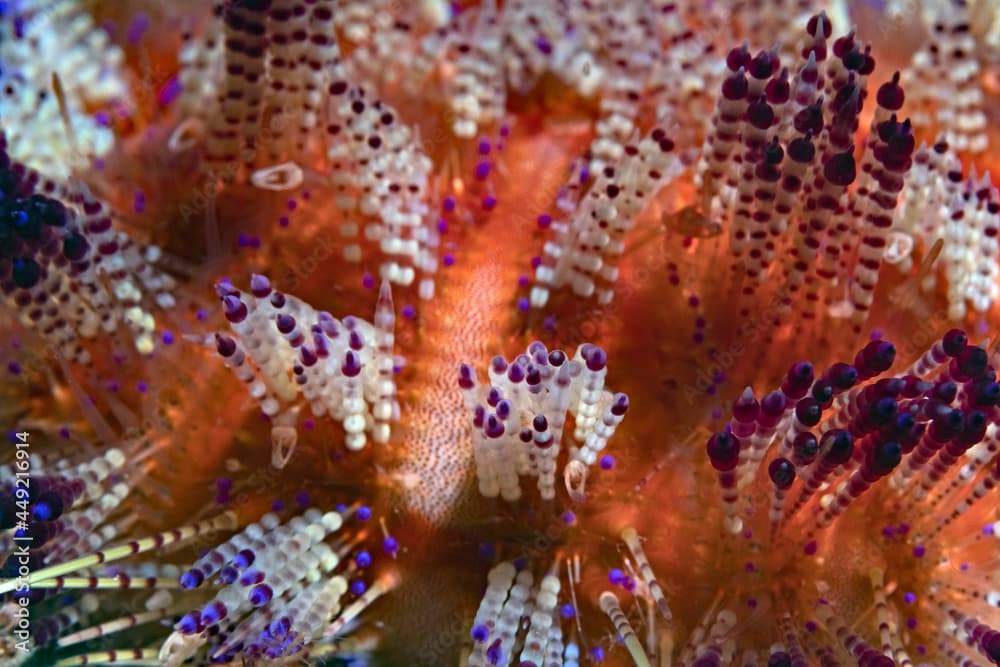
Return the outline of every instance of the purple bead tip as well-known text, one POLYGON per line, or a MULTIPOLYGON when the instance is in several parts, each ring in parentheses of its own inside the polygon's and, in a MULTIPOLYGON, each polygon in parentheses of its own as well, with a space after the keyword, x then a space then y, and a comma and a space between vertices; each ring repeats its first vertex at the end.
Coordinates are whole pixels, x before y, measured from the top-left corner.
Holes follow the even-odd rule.
POLYGON ((251 279, 251 293, 258 298, 265 298, 270 294, 271 290, 270 281, 265 276, 257 274, 252 274, 251 279))

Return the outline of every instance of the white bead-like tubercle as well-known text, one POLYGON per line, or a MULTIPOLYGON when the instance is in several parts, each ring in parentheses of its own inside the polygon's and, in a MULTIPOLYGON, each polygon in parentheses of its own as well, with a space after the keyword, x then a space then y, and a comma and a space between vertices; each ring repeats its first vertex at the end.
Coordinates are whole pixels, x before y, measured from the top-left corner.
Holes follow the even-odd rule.
POLYGON ((392 416, 396 390, 393 375, 394 371, 393 367, 394 331, 395 318, 390 283, 383 280, 380 290, 374 317, 375 353, 375 363, 377 376, 374 383, 376 388, 376 399, 372 409, 374 420, 373 439, 381 445, 388 442, 390 428, 388 423, 392 416))
POLYGON ((576 420, 575 439, 579 442, 583 442, 586 438, 587 434, 592 428, 597 417, 607 369, 603 367, 598 370, 591 370, 587 365, 587 361, 584 357, 584 352, 589 349, 594 349, 593 345, 585 344, 578 348, 574 360, 582 364, 583 368, 581 382, 574 386, 574 396, 577 400, 571 402, 570 409, 576 420))
POLYGON ((467 663, 470 667, 483 667, 486 663, 486 650, 497 634, 500 613, 505 603, 517 572, 513 563, 505 561, 492 568, 487 576, 488 585, 482 601, 474 618, 473 627, 484 626, 489 633, 486 639, 476 643, 467 663))
POLYGON ((553 627, 558 627, 558 623, 554 623, 554 610, 558 601, 558 595, 561 585, 558 576, 551 574, 544 576, 535 598, 535 611, 529 615, 529 629, 524 642, 524 647, 520 655, 521 665, 527 660, 537 665, 542 665, 547 653, 553 627))

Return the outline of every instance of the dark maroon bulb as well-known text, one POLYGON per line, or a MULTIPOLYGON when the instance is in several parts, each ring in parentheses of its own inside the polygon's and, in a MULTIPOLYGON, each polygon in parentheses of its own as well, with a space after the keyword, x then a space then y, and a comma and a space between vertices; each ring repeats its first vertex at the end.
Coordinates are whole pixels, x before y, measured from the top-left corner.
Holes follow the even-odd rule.
POLYGON ((808 163, 815 157, 815 148, 810 138, 807 136, 797 138, 791 141, 788 146, 788 154, 791 159, 799 163, 808 163))
POLYGON ((773 483, 780 489, 787 489, 793 484, 795 477, 795 467, 789 459, 781 458, 776 458, 768 465, 768 474, 773 483))
POLYGON ((710 438, 706 446, 706 450, 710 459, 712 466, 719 471, 728 471, 734 469, 738 461, 740 446, 739 440, 730 433, 721 432, 714 435, 710 438))
POLYGON ((740 71, 727 78, 724 82, 722 88, 722 94, 728 100, 733 101, 745 98, 749 89, 748 82, 745 75, 740 71))
POLYGON ((726 60, 727 66, 731 71, 736 72, 741 68, 745 68, 751 63, 751 55, 749 51, 747 43, 745 43, 739 47, 732 49, 728 54, 726 60))
POLYGON ((942 338, 942 346, 944 351, 948 356, 955 357, 964 349, 968 342, 967 334, 963 330, 955 328, 948 331, 942 338))
POLYGON ((42 275, 42 268, 33 258, 17 258, 13 260, 12 267, 11 277, 15 285, 22 289, 30 289, 36 286, 41 279, 42 275))
POLYGON ((822 409, 819 403, 813 398, 804 398, 798 402, 795 408, 796 417, 801 423, 807 427, 812 427, 818 424, 822 416, 822 409))
POLYGON ((816 102, 798 112, 793 120, 794 128, 801 134, 811 133, 814 137, 819 135, 824 128, 823 107, 823 98, 819 97, 816 102))
POLYGON ((63 239, 63 254, 69 261, 79 261, 83 259, 87 256, 90 247, 88 242, 84 236, 78 232, 72 232, 63 239))
POLYGON ((824 165, 824 178, 834 184, 843 187, 850 185, 856 179, 856 163, 851 151, 847 151, 833 155, 824 165))
POLYGON ((832 33, 832 23, 823 11, 810 17, 807 23, 807 33, 811 36, 826 39, 830 37, 832 33))
POLYGON ((963 377, 958 379, 973 379, 980 376, 985 372, 989 359, 987 351, 980 347, 971 345, 961 351, 955 359, 955 364, 963 377))
POLYGON ((893 441, 880 443, 874 448, 872 456, 872 461, 875 471, 880 474, 884 475, 890 472, 900 463, 902 454, 902 447, 898 442, 893 441))
POLYGON ((823 459, 830 464, 839 465, 849 460, 853 453, 854 445, 853 438, 850 432, 842 429, 833 429, 823 434, 820 441, 820 448, 823 453, 823 459))
POLYGON ((795 438, 793 442, 793 450, 796 456, 803 464, 807 464, 813 461, 817 455, 819 450, 819 444, 815 436, 810 432, 800 432, 795 438))

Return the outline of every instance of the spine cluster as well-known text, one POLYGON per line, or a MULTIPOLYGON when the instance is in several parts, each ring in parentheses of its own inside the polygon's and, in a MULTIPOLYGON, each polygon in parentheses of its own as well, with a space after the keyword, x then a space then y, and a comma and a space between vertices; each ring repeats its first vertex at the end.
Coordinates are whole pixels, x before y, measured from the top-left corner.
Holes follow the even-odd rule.
MULTIPOLYGON (((187 150, 201 137, 205 161, 230 181, 240 176, 265 189, 297 188, 303 181, 301 164, 312 164, 319 155, 332 182, 334 202, 343 215, 336 233, 346 240, 341 254, 347 262, 360 263, 364 246, 372 245, 383 258, 380 275, 399 285, 418 284, 421 299, 433 298, 439 236, 429 216, 431 193, 431 164, 415 135, 389 104, 372 95, 372 89, 351 80, 342 61, 335 26, 338 16, 346 29, 365 22, 339 11, 334 1, 272 0, 252 3, 224 3, 200 39, 189 36, 181 53, 183 90, 179 104, 187 115, 170 140, 174 150, 187 150)), ((348 32, 362 38, 365 32, 356 26, 348 32)))
POLYGON ((576 171, 565 189, 567 196, 559 204, 569 215, 568 220, 549 220, 557 237, 545 243, 542 259, 535 272, 535 280, 530 293, 530 307, 541 308, 547 304, 552 290, 567 288, 580 298, 594 298, 603 305, 612 300, 619 273, 618 264, 625 249, 625 235, 634 226, 636 216, 643 211, 656 192, 679 174, 683 169, 679 160, 673 153, 674 143, 661 128, 656 128, 640 140, 636 135, 622 149, 621 158, 592 176, 585 166, 576 171), (589 187, 583 195, 579 194, 583 183, 588 183, 589 187))
POLYGON ((227 282, 220 282, 216 288, 233 335, 215 334, 215 349, 242 382, 246 383, 251 397, 258 403, 263 414, 272 419, 273 465, 284 468, 297 443, 296 419, 302 403, 306 403, 314 417, 328 416, 342 425, 346 434, 345 444, 350 451, 364 448, 369 438, 380 444, 388 443, 390 433, 390 422, 398 418, 393 354, 395 317, 388 282, 382 284, 373 324, 349 315, 339 321, 326 311, 318 311, 296 298, 274 290, 266 276, 253 275, 249 292, 241 292, 227 282))
POLYGON ((590 344, 581 345, 572 359, 561 350, 548 351, 542 343, 535 341, 526 352, 509 362, 501 356, 494 357, 488 370, 489 384, 481 384, 471 366, 461 365, 458 382, 472 419, 472 444, 480 493, 487 498, 501 496, 509 502, 521 498, 520 476, 536 477, 539 493, 544 500, 554 500, 557 469, 568 413, 574 420, 573 444, 563 475, 567 490, 574 501, 582 500, 587 471, 607 445, 629 407, 628 397, 623 393, 613 394, 604 388, 608 357, 602 349, 590 344))
POLYGON ((122 323, 132 331, 137 351, 146 355, 154 349, 155 320, 149 310, 152 304, 164 309, 174 306, 174 279, 154 268, 161 255, 157 246, 141 246, 122 231, 113 228, 111 208, 84 189, 72 190, 41 178, 37 172, 12 159, 4 136, 0 133, 0 288, 3 300, 20 313, 22 322, 41 333, 60 356, 86 365, 92 359, 82 341, 115 331, 122 323))

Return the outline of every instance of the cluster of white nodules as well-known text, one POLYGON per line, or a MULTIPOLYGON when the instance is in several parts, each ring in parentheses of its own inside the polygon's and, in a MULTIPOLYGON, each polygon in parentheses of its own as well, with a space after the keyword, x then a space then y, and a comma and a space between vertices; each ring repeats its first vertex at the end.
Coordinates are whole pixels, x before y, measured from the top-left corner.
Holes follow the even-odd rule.
POLYGON ((61 519, 64 531, 50 542, 43 563, 49 565, 74 559, 102 548, 113 541, 122 539, 131 524, 106 521, 109 517, 122 503, 131 492, 132 482, 124 479, 126 457, 120 449, 112 448, 103 455, 77 465, 56 476, 55 486, 65 482, 69 484, 73 491, 80 490, 73 501, 63 503, 66 510, 61 519))
POLYGON ((455 72, 448 80, 447 96, 454 116, 451 129, 457 137, 472 138, 481 128, 498 122, 504 113, 506 94, 503 73, 503 34, 500 14, 494 1, 487 1, 477 11, 465 13, 458 18, 457 35, 453 45, 454 55, 453 59, 455 72))
POLYGON ((658 38, 655 24, 650 20, 650 8, 645 2, 626 2, 618 4, 581 3, 575 8, 576 18, 583 27, 593 51, 607 54, 600 60, 603 72, 599 104, 601 117, 595 124, 595 137, 590 146, 588 168, 596 174, 606 167, 616 165, 624 158, 627 145, 636 140, 640 103, 650 85, 655 65, 661 58, 664 50, 658 38))
MULTIPOLYGON (((40 182, 36 171, 14 162, 10 169, 3 171, 5 184, 14 185, 8 191, 9 222, 22 224, 24 228, 16 251, 19 256, 0 258, 0 272, 8 276, 10 286, 0 299, 17 311, 24 326, 37 330, 61 357, 84 365, 92 359, 81 339, 91 339, 114 332, 121 324, 127 325, 133 334, 136 348, 142 354, 153 352, 155 323, 149 300, 161 308, 173 307, 173 279, 154 268, 161 254, 156 246, 140 247, 125 233, 114 228, 108 207, 85 192, 70 193, 51 182, 40 182)), ((10 163, 4 136, 0 133, 0 163, 10 163)))
MULTIPOLYGON (((74 197, 79 229, 92 251, 78 262, 81 271, 70 276, 68 281, 64 275, 60 296, 68 291, 71 295, 68 302, 79 300, 72 295, 83 294, 87 307, 73 309, 71 316, 83 318, 76 330, 83 338, 94 338, 100 329, 110 334, 120 322, 126 324, 133 333, 136 350, 143 354, 150 354, 154 350, 155 319, 144 302, 151 295, 156 306, 162 309, 171 309, 175 304, 173 293, 176 283, 172 277, 154 268, 163 256, 160 247, 153 245, 143 247, 137 244, 124 232, 111 227, 112 213, 107 204, 85 194, 74 197), (75 282, 80 288, 78 292, 72 287, 75 282), (110 287, 110 295, 105 287, 110 287)), ((58 274, 49 276, 53 281, 58 274)))
POLYGON ((354 80, 366 82, 376 89, 382 90, 401 83, 408 94, 418 93, 435 63, 441 32, 433 29, 444 27, 452 18, 452 8, 446 0, 426 0, 419 2, 401 3, 390 0, 339 0, 334 22, 339 32, 351 46, 345 57, 344 66, 354 80), (427 30, 434 30, 428 34, 422 34, 427 30), (423 35, 415 40, 415 35, 423 35))
POLYGON ((3 63, 3 86, 0 90, 0 128, 8 137, 12 157, 52 178, 63 181, 76 170, 89 168, 90 159, 107 154, 114 141, 112 131, 87 110, 127 98, 127 89, 122 67, 124 56, 105 31, 95 28, 90 16, 78 0, 54 0, 50 2, 18 2, 0 18, 0 59, 3 63), (64 127, 58 99, 53 90, 53 75, 59 76, 69 128, 64 127))
POLYGON ((421 299, 433 298, 439 236, 429 212, 431 160, 420 148, 418 136, 400 120, 395 110, 349 79, 341 58, 335 25, 344 31, 350 41, 366 41, 365 49, 380 41, 372 36, 392 33, 392 15, 358 2, 345 7, 333 0, 273 0, 268 8, 230 2, 199 40, 187 38, 181 54, 183 92, 180 103, 185 119, 175 131, 170 144, 174 150, 186 150, 202 140, 208 163, 226 164, 223 175, 228 181, 242 175, 258 188, 273 190, 292 189, 301 185, 304 175, 298 163, 318 154, 326 158, 336 206, 344 213, 338 232, 343 239, 342 256, 346 262, 361 263, 365 246, 376 246, 383 258, 380 276, 402 286, 417 283, 421 299))
MULTIPOLYGON (((947 142, 939 142, 932 147, 921 146, 914 157, 914 165, 893 224, 894 232, 900 237, 902 269, 907 271, 913 263, 909 251, 918 240, 925 249, 929 249, 940 240, 943 244, 940 257, 942 271, 947 285, 948 315, 952 321, 962 321, 966 316, 969 305, 977 313, 987 312, 1000 295, 1000 265, 998 261, 998 231, 1000 227, 1000 191, 992 185, 989 172, 978 178, 974 168, 963 178, 961 163, 947 142)), ((925 274, 921 287, 926 291, 934 291, 939 277, 937 271, 925 274)))
POLYGON ((488 665, 502 667, 513 664, 541 667, 569 667, 570 662, 564 662, 563 635, 556 609, 561 585, 558 574, 548 573, 535 588, 533 574, 527 568, 519 572, 512 562, 502 562, 488 573, 488 586, 474 620, 471 633, 474 646, 467 663, 469 667, 484 667, 488 665), (521 651, 514 663, 516 646, 521 646, 521 651))
POLYGON ((680 124, 708 129, 710 116, 704 113, 702 94, 718 85, 726 66, 714 56, 716 45, 703 39, 698 30, 691 29, 690 23, 682 14, 682 7, 673 2, 661 2, 655 18, 656 32, 665 47, 658 53, 652 64, 643 92, 644 97, 652 102, 655 109, 655 118, 673 117, 680 124))
MULTIPOLYGON (((619 160, 636 128, 641 100, 664 115, 675 115, 680 107, 690 114, 692 94, 705 89, 705 80, 713 80, 719 70, 712 59, 703 57, 712 50, 687 26, 676 3, 662 3, 653 10, 645 0, 628 0, 610 5, 582 0, 531 2, 521 0, 499 3, 492 0, 454 14, 444 8, 446 3, 426 2, 396 13, 396 29, 371 36, 369 27, 378 17, 364 16, 358 38, 370 42, 347 57, 364 71, 387 61, 386 52, 406 53, 395 60, 403 63, 402 83, 407 90, 418 90, 435 69, 439 69, 452 115, 452 132, 459 137, 474 137, 502 119, 509 90, 525 93, 533 89, 545 74, 553 75, 583 97, 591 98, 600 93, 601 118, 586 161, 593 172, 619 160), (419 35, 416 40, 401 40, 406 33, 419 35), (364 51, 364 63, 354 54, 364 51)), ((390 10, 379 14, 389 18, 390 10)))
POLYGON ((437 228, 430 223, 427 203, 433 165, 429 157, 421 150, 411 128, 399 121, 396 111, 383 102, 366 97, 366 89, 341 82, 333 83, 328 131, 330 135, 328 154, 336 205, 346 216, 339 229, 341 237, 348 241, 343 250, 344 260, 357 263, 362 261, 362 239, 376 244, 385 258, 380 268, 381 277, 399 285, 412 285, 419 278, 418 289, 421 299, 433 298, 439 239, 437 228))
POLYGON ((568 491, 574 500, 582 500, 586 471, 596 460, 621 422, 630 403, 624 393, 613 394, 605 389, 607 353, 592 344, 581 344, 572 360, 561 350, 548 351, 540 341, 529 345, 527 352, 509 362, 501 356, 494 357, 488 370, 489 384, 481 385, 472 367, 462 364, 459 374, 459 385, 464 396, 465 406, 472 416, 472 443, 480 494, 491 498, 500 496, 509 501, 517 501, 522 495, 520 477, 536 477, 540 496, 547 501, 555 498, 556 470, 568 412, 575 419, 574 444, 569 451, 569 460, 563 473, 568 491))
POLYGON ((982 11, 975 16, 972 7, 962 1, 928 4, 924 19, 931 34, 926 46, 915 53, 906 74, 906 79, 920 82, 914 89, 915 95, 910 108, 914 109, 913 122, 916 127, 934 127, 943 134, 947 142, 958 152, 982 153, 988 146, 984 108, 984 93, 980 83, 981 67, 978 55, 980 49, 969 26, 978 26, 982 11))
POLYGON ((442 40, 436 31, 423 39, 424 50, 446 50, 451 57, 438 59, 445 64, 446 93, 453 114, 452 130, 457 137, 469 138, 500 121, 505 111, 508 87, 523 93, 533 88, 544 73, 551 73, 585 97, 592 97, 606 80, 604 60, 610 60, 612 56, 600 57, 608 43, 636 45, 623 39, 621 34, 597 16, 590 2, 505 2, 498 8, 495 0, 489 0, 478 7, 464 10, 451 21, 442 40), (565 30, 566 25, 574 25, 574 31, 565 30))
POLYGON ((311 508, 282 525, 277 514, 269 513, 203 556, 180 577, 180 585, 186 589, 198 588, 211 576, 225 585, 201 610, 188 613, 175 626, 176 633, 183 635, 200 635, 220 626, 228 629, 211 653, 212 659, 239 653, 273 659, 297 654, 329 625, 331 618, 340 611, 340 602, 348 587, 345 575, 333 573, 343 561, 347 550, 336 551, 324 541, 343 526, 342 514, 311 508))
POLYGON ((375 442, 385 444, 390 436, 390 422, 398 418, 393 355, 395 317, 388 283, 382 283, 373 324, 352 316, 337 321, 329 312, 318 312, 302 301, 274 290, 265 276, 253 275, 249 293, 242 293, 227 282, 220 282, 216 288, 235 336, 215 335, 215 347, 226 363, 248 387, 264 414, 273 419, 272 437, 274 441, 273 464, 282 468, 292 454, 297 438, 295 426, 300 399, 304 399, 315 417, 327 415, 343 425, 348 449, 359 450, 365 446, 369 434, 375 442))
POLYGON ((196 36, 190 32, 182 34, 182 45, 178 53, 179 70, 178 75, 181 91, 178 100, 180 116, 185 119, 181 127, 172 134, 169 147, 176 152, 189 147, 188 141, 198 140, 204 134, 209 118, 216 108, 218 87, 225 74, 224 24, 220 21, 211 21, 202 35, 196 36), (195 130, 195 136, 186 136, 185 129, 195 130))
MULTIPOLYGON (((636 127, 641 101, 665 115, 690 106, 691 94, 704 89, 704 79, 713 79, 714 61, 703 56, 711 50, 686 24, 676 3, 661 3, 653 9, 643 0, 625 0, 611 5, 580 0, 535 2, 516 0, 498 6, 494 0, 462 11, 442 30, 434 31, 421 38, 421 53, 438 53, 454 119, 451 127, 457 136, 471 138, 501 118, 509 89, 524 94, 537 86, 543 74, 551 74, 583 97, 591 98, 600 93, 600 116, 587 161, 590 170, 597 172, 620 158, 636 127), (447 51, 450 57, 439 57, 447 51)), ((420 80, 426 80, 426 67, 420 67, 420 80)))
POLYGON ((322 105, 330 82, 340 78, 340 54, 333 27, 334 1, 320 0, 310 3, 299 0, 275 0, 266 6, 227 2, 199 39, 187 35, 180 55, 182 92, 180 102, 186 120, 172 138, 175 151, 189 147, 189 141, 180 138, 185 129, 195 130, 195 141, 204 134, 206 159, 216 164, 230 163, 233 170, 229 177, 235 176, 240 163, 249 171, 263 161, 275 162, 298 158, 325 121, 322 105))
POLYGON ((674 145, 662 129, 657 128, 640 141, 636 135, 622 149, 621 159, 591 175, 585 165, 576 170, 556 204, 570 217, 564 221, 552 221, 552 228, 556 233, 556 238, 545 243, 542 262, 535 271, 535 283, 530 292, 531 307, 541 308, 546 305, 552 290, 567 287, 576 295, 583 298, 595 297, 600 304, 607 304, 612 300, 619 271, 617 263, 625 249, 625 235, 632 227, 637 216, 661 187, 673 180, 685 168, 672 152, 674 145), (592 184, 581 200, 577 195, 580 183, 586 182, 593 176, 592 184))

